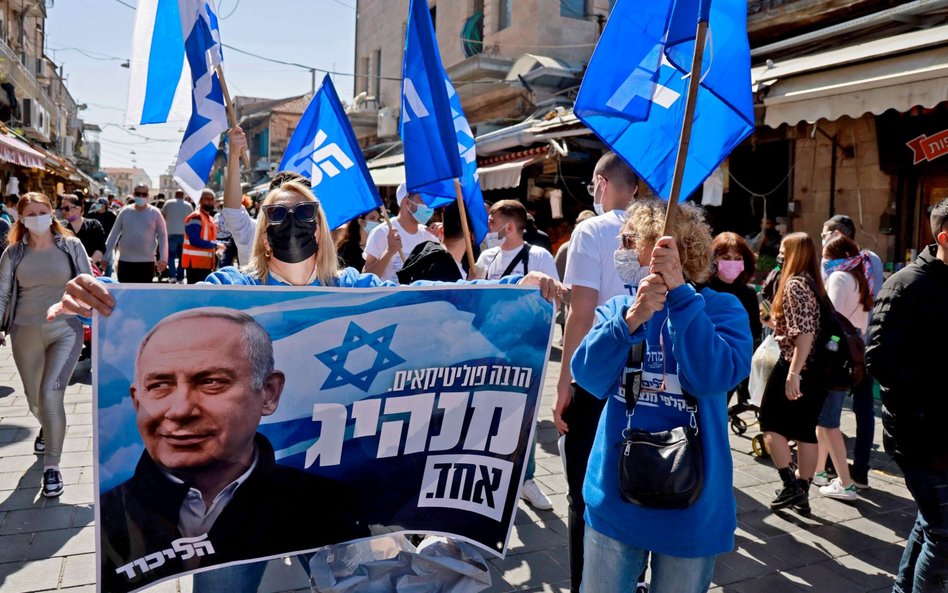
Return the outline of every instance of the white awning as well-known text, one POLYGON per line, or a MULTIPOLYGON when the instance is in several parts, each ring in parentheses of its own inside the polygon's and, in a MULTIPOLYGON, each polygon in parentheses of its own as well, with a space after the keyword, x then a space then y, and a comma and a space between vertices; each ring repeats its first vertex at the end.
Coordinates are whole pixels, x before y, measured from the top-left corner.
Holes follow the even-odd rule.
POLYGON ((858 118, 867 113, 880 114, 889 109, 905 112, 916 106, 930 108, 948 99, 948 26, 931 29, 787 61, 770 68, 754 69, 754 85, 757 90, 770 86, 764 101, 766 126, 775 128, 785 123, 795 125, 801 122, 811 123, 823 119, 832 121, 844 116, 858 118))
POLYGON ((482 190, 486 191, 520 187, 522 171, 524 167, 537 161, 539 157, 531 157, 478 168, 479 182, 482 190))
POLYGON ((380 187, 385 186, 397 186, 405 182, 406 178, 405 169, 403 165, 399 166, 379 168, 369 169, 370 174, 375 184, 380 187))

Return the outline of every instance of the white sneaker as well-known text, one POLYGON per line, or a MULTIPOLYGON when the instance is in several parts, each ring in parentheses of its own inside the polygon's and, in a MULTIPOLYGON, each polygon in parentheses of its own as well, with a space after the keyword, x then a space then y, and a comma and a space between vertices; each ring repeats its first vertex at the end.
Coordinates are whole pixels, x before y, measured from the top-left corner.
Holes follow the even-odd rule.
POLYGON ((553 503, 540 488, 534 480, 531 479, 524 482, 521 492, 521 497, 537 510, 553 510, 553 503))
POLYGON ((813 485, 820 486, 820 487, 827 486, 830 482, 829 475, 827 471, 822 471, 814 474, 812 481, 813 485))
POLYGON ((820 487, 820 493, 824 496, 838 500, 853 501, 858 499, 856 484, 852 484, 847 487, 843 487, 839 478, 834 478, 828 485, 820 487))

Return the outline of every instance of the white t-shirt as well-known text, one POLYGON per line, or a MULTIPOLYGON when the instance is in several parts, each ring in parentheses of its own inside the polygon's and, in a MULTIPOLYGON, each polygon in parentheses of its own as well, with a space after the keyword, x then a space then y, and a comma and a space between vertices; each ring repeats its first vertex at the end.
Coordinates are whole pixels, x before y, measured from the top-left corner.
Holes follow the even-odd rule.
POLYGON ((621 247, 620 233, 626 218, 625 210, 618 209, 584 220, 575 228, 571 236, 567 259, 564 283, 569 286, 580 286, 598 290, 598 305, 603 305, 613 296, 634 294, 635 287, 625 285, 619 277, 614 265, 614 252, 621 247))
MULTIPOLYGON (((430 233, 424 225, 418 225, 418 232, 410 235, 399 223, 397 219, 392 219, 392 225, 402 239, 402 251, 407 259, 415 246, 426 241, 438 241, 437 237, 430 233)), ((383 222, 369 233, 362 257, 366 259, 371 255, 378 260, 386 250, 389 228, 387 223, 383 222)), ((403 262, 399 254, 395 253, 383 274, 379 275, 381 280, 391 280, 397 282, 396 272, 403 267, 403 262)))
POLYGON ((843 271, 834 271, 828 277, 826 283, 826 289, 828 297, 837 311, 842 314, 863 334, 867 332, 870 312, 864 309, 861 303, 858 283, 851 273, 843 271))
MULTIPOLYGON (((478 271, 486 273, 485 279, 494 280, 501 278, 504 272, 522 249, 522 245, 512 249, 504 250, 500 247, 495 247, 482 251, 476 263, 478 271)), ((553 258, 549 252, 542 248, 531 244, 528 257, 528 268, 525 272, 522 260, 517 264, 511 272, 512 275, 525 275, 526 271, 531 272, 535 271, 543 273, 559 281, 559 276, 553 258)))

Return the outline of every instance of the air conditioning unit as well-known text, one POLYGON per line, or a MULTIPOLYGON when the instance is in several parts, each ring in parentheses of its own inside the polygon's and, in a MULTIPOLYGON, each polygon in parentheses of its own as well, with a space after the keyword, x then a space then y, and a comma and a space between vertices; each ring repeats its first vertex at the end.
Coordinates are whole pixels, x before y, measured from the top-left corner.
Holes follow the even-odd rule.
POLYGON ((36 59, 36 77, 39 79, 44 79, 48 77, 48 61, 44 58, 41 57, 36 59))
POLYGON ((50 128, 49 114, 35 99, 29 98, 25 98, 22 102, 22 120, 24 128, 28 135, 32 135, 45 142, 49 142, 50 128))
POLYGON ((399 114, 398 109, 391 107, 379 109, 378 114, 377 136, 380 138, 388 138, 398 136, 398 120, 399 114))

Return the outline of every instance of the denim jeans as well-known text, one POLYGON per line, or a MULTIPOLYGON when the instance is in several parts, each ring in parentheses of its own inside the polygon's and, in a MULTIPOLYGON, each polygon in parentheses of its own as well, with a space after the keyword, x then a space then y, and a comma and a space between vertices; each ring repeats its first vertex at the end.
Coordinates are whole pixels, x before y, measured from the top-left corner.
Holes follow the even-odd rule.
POLYGON ((914 527, 908 537, 892 593, 945 593, 948 589, 948 470, 938 470, 916 467, 897 459, 907 486, 918 506, 918 513, 914 527))
POLYGON ((229 566, 195 574, 193 578, 193 593, 256 593, 262 580, 268 561, 261 561, 252 563, 229 566))
MULTIPOLYGON (((630 593, 634 591, 640 574, 649 555, 649 551, 629 545, 604 535, 587 525, 585 530, 584 553, 585 559, 581 589, 581 593, 630 593)), ((716 555, 688 559, 651 552, 651 575, 649 593, 704 593, 709 589, 714 570, 716 555)))
POLYGON ((180 263, 182 255, 184 239, 184 235, 180 235, 168 234, 168 270, 167 268, 168 277, 181 281, 184 277, 184 270, 180 263))

